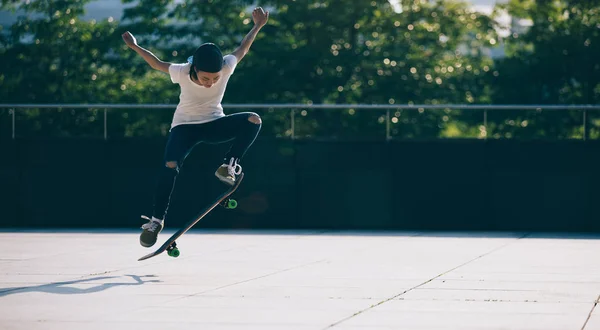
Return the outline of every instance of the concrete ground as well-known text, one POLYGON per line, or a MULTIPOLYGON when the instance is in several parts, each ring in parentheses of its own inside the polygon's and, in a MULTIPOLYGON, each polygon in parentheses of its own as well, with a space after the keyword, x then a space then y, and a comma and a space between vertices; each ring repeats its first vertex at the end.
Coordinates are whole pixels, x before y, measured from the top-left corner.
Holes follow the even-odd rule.
MULTIPOLYGON (((600 235, 520 233, 327 232, 311 231, 196 231, 179 238, 180 258, 172 258, 164 254, 141 262, 136 259, 154 250, 138 246, 138 232, 126 231, 59 232, 43 231, 2 231, 0 237, 0 330, 58 329, 62 330, 201 329, 334 329, 338 330, 419 329, 526 329, 561 330, 600 329, 600 307, 596 307, 600 293, 600 235)), ((165 240, 171 232, 162 233, 155 248, 165 240)))

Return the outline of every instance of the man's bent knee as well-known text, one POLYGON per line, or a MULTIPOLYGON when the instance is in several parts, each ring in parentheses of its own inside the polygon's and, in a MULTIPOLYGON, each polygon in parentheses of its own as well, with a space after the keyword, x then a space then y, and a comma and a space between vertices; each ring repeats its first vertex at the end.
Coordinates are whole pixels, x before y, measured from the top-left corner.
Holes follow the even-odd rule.
POLYGON ((177 170, 178 168, 178 162, 176 161, 168 161, 170 162, 166 162, 165 166, 168 168, 177 170))
POLYGON ((262 123, 262 121, 259 115, 253 113, 248 117, 248 121, 249 121, 257 125, 263 124, 262 123))

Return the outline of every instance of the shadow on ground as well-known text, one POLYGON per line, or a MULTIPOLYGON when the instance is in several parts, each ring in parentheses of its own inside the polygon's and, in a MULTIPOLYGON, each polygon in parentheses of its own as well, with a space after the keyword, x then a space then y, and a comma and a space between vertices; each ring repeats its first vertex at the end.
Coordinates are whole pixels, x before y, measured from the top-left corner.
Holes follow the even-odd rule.
POLYGON ((159 283, 162 281, 155 279, 146 280, 143 278, 153 278, 157 276, 153 275, 144 275, 140 276, 136 275, 125 275, 121 276, 102 276, 69 281, 59 282, 27 287, 5 288, 0 288, 0 297, 1 297, 13 294, 35 292, 40 292, 58 294, 84 294, 95 293, 119 286, 133 286, 142 285, 146 283, 159 283), (123 282, 99 283, 90 287, 85 288, 81 288, 70 286, 74 284, 87 283, 95 284, 94 282, 104 281, 110 279, 121 278, 125 277, 123 282))

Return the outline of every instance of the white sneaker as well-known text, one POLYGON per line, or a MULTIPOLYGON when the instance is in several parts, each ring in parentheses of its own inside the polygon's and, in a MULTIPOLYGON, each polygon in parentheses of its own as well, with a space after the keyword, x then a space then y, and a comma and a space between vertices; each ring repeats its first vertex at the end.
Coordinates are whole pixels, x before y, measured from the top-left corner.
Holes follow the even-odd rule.
POLYGON ((141 227, 143 230, 140 236, 140 244, 144 247, 150 247, 156 243, 158 235, 164 226, 164 220, 157 219, 153 217, 152 220, 146 216, 142 216, 142 219, 149 221, 141 227))
POLYGON ((229 164, 224 164, 219 167, 215 173, 216 177, 223 182, 230 185, 234 185, 237 175, 241 174, 242 170, 242 166, 237 163, 237 159, 231 158, 229 164))

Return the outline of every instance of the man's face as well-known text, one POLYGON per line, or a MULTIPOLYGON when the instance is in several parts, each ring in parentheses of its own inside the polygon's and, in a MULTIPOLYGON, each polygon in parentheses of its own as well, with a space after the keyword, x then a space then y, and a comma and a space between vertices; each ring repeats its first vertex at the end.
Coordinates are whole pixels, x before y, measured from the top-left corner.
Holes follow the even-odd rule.
POLYGON ((211 88, 220 78, 220 72, 213 73, 201 71, 195 69, 198 79, 198 83, 202 86, 206 88, 211 88))

